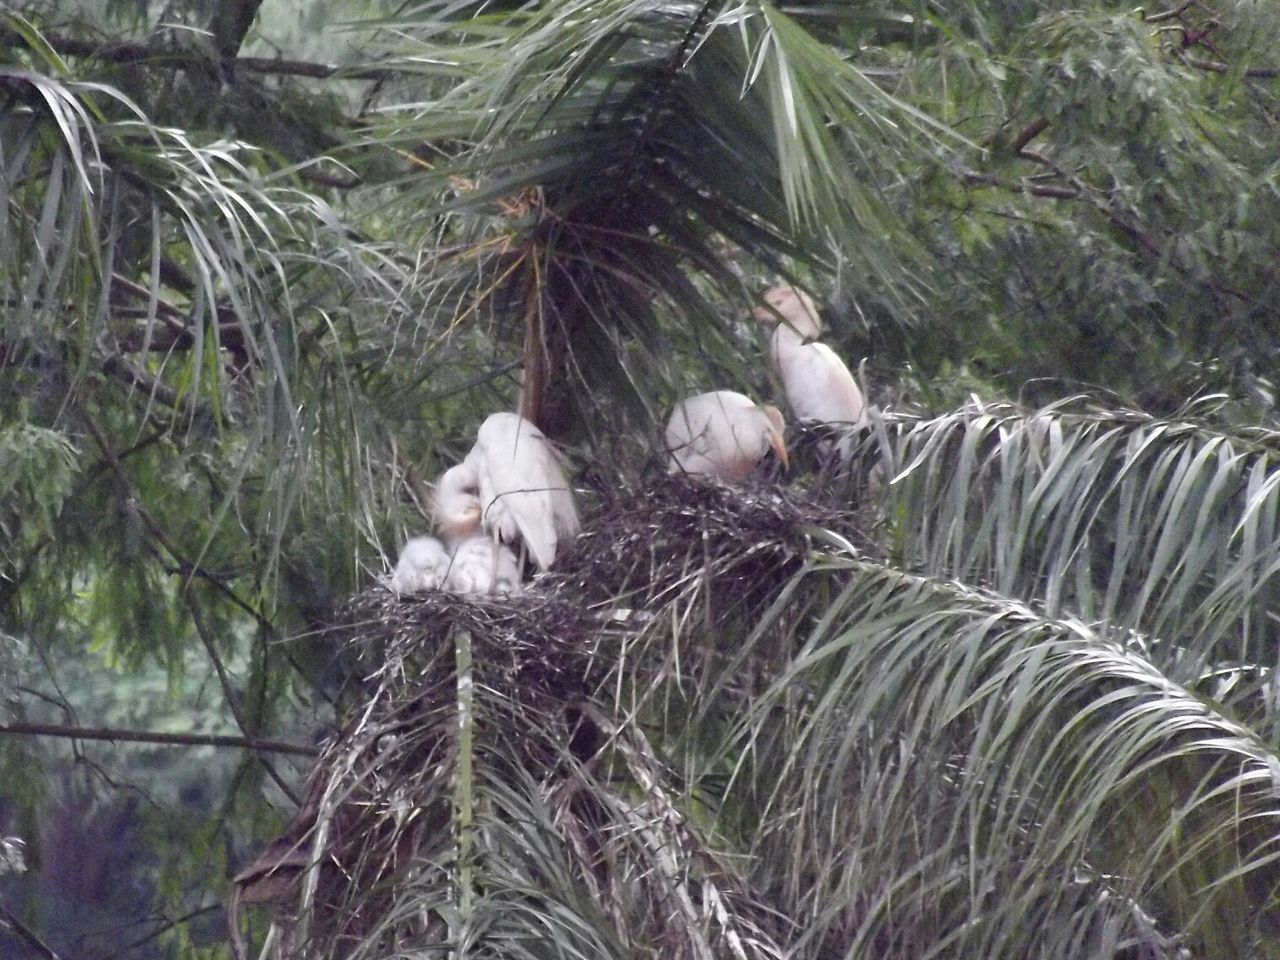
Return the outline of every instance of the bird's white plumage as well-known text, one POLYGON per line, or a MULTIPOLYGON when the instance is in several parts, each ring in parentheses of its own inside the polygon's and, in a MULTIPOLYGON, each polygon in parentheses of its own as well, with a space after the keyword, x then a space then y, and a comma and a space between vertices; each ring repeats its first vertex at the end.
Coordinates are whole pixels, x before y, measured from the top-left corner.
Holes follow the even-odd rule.
POLYGON ((770 340, 770 356, 773 367, 782 382, 789 409, 796 420, 834 424, 860 425, 865 423, 865 401, 862 391, 844 361, 825 344, 812 342, 821 332, 821 321, 816 305, 808 295, 787 284, 768 289, 763 298, 767 306, 758 308, 752 313, 756 319, 774 328, 770 340))
POLYGON ((545 570, 554 562, 558 541, 579 532, 579 522, 571 491, 565 478, 558 453, 542 432, 530 422, 514 413, 496 413, 486 419, 477 433, 477 440, 464 462, 464 479, 474 478, 483 527, 508 544, 521 539, 538 568, 545 570))
POLYGON ((451 543, 448 547, 435 538, 425 536, 410 538, 402 549, 396 566, 388 582, 389 587, 399 595, 430 590, 439 590, 467 594, 519 594, 522 589, 517 561, 510 550, 480 532, 451 543))
POLYGON ((863 424, 865 420, 865 400, 860 388, 843 360, 823 343, 805 342, 795 330, 779 324, 771 336, 770 353, 774 368, 781 380, 790 411, 797 421, 816 421, 827 424, 863 424))
POLYGON ((474 533, 480 528, 482 512, 478 489, 479 482, 475 464, 468 459, 444 472, 436 483, 434 505, 434 518, 438 529, 450 540, 458 540, 474 533))
POLYGON ((781 415, 773 407, 759 406, 743 394, 733 391, 721 390, 696 395, 677 404, 668 423, 665 436, 667 448, 671 455, 670 470, 707 475, 729 480, 743 479, 751 473, 772 446, 785 461, 786 456, 781 415))
POLYGON ((399 594, 438 589, 444 584, 450 568, 450 557, 443 544, 434 537, 412 537, 403 547, 388 584, 393 591, 399 594))
POLYGON ((482 533, 477 533, 454 544, 444 588, 456 593, 518 595, 523 591, 517 560, 511 550, 482 533))
POLYGON ((803 339, 814 339, 821 334, 821 321, 818 310, 811 297, 791 286, 783 284, 770 288, 763 296, 766 306, 758 308, 752 313, 756 319, 770 325, 788 326, 803 339))

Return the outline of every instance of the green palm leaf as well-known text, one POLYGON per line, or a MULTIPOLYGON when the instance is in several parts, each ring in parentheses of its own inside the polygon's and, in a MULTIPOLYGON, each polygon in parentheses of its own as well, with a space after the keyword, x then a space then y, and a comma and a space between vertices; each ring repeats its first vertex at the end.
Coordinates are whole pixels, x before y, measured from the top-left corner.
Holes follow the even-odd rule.
POLYGON ((908 576, 867 561, 831 557, 803 576, 827 598, 792 661, 757 700, 724 753, 743 757, 724 801, 732 808, 762 810, 759 833, 743 836, 757 863, 757 885, 782 891, 790 915, 814 918, 801 942, 814 955, 936 956, 943 955, 1105 957, 1126 946, 1172 956, 1174 933, 1198 955, 1246 955, 1277 910, 1277 758, 1273 747, 1164 675, 1135 644, 1109 642, 1076 620, 1048 618, 1017 602, 929 578, 908 576))
POLYGON ((1078 410, 1064 404, 1029 413, 1008 405, 975 404, 933 420, 888 416, 880 441, 867 439, 859 453, 894 477, 883 489, 899 560, 909 568, 989 586, 1005 595, 1042 602, 1051 615, 1068 614, 1121 631, 1131 630, 1152 638, 1149 654, 1177 681, 1194 685, 1214 672, 1207 667, 1231 665, 1244 673, 1236 685, 1203 685, 1206 694, 1218 690, 1236 708, 1261 722, 1268 713, 1264 679, 1276 657, 1275 609, 1280 565, 1279 493, 1274 469, 1278 438, 1267 430, 1223 429, 1198 419, 1164 420, 1122 411, 1078 410))

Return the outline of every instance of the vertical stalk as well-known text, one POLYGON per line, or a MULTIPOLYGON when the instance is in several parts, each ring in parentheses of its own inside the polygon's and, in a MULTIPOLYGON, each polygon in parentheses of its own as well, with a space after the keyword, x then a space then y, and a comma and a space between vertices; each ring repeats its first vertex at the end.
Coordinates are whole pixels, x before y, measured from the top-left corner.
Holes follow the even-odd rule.
POLYGON ((454 947, 453 957, 462 958, 466 952, 464 945, 473 927, 474 894, 472 869, 473 851, 473 763, 474 691, 471 640, 468 632, 460 630, 455 633, 455 657, 457 685, 457 701, 456 776, 454 805, 456 856, 456 919, 451 937, 454 947))

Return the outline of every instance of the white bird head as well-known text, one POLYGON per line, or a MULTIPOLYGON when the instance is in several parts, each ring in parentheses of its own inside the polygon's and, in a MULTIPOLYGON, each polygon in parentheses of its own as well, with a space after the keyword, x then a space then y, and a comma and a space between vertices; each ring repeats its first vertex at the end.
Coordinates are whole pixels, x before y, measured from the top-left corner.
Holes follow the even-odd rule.
POLYGON ((450 540, 457 540, 473 535, 480 527, 483 511, 478 491, 478 478, 472 465, 465 461, 443 472, 437 483, 434 506, 434 517, 437 528, 450 540))
POLYGON ((396 566, 388 582, 389 587, 398 594, 403 594, 438 589, 443 584, 450 566, 449 556, 442 544, 433 537, 414 537, 407 541, 402 549, 396 566))
POLYGON ((812 298, 789 284, 781 284, 773 287, 766 291, 763 297, 766 305, 753 311, 753 317, 760 322, 770 325, 778 324, 780 319, 803 339, 814 339, 821 334, 821 322, 818 310, 812 298))

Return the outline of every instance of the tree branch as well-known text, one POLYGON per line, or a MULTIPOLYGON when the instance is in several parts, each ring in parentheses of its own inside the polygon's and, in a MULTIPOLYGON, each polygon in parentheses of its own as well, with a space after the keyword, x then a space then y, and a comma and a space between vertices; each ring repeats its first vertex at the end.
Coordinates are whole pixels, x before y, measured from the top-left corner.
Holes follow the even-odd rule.
MULTIPOLYGON (((207 66, 208 59, 197 54, 133 43, 102 43, 54 34, 45 34, 44 38, 53 50, 63 56, 86 57, 114 63, 133 64, 164 69, 182 69, 196 65, 207 66)), ((382 80, 401 75, 410 76, 414 71, 372 66, 352 67, 284 59, 248 57, 237 57, 230 64, 237 70, 246 70, 257 73, 326 79, 336 77, 359 80, 382 80)), ((27 47, 25 39, 12 30, 0 26, 0 47, 27 47)))
MULTIPOLYGON (((1232 65, 1181 54, 1180 59, 1188 65, 1200 70, 1225 74, 1233 70, 1232 65)), ((1272 79, 1280 77, 1280 68, 1256 67, 1258 68, 1247 68, 1242 72, 1242 76, 1253 79, 1272 79)))
POLYGON ((1049 120, 1041 118, 1030 123, 1021 130, 1010 143, 1010 151, 1015 155, 1020 154, 1029 142, 1049 127, 1049 120))
POLYGON ((118 355, 105 356, 102 362, 102 368, 105 373, 127 382, 157 401, 181 414, 185 413, 198 420, 202 420, 211 425, 217 424, 219 420, 212 410, 202 405, 183 400, 175 389, 118 355))
POLYGON ((115 742, 147 743, 174 746, 182 745, 226 747, 309 756, 319 756, 319 748, 272 739, 227 735, 162 733, 103 727, 82 727, 54 724, 26 723, 0 724, 0 735, 47 736, 68 739, 99 740, 115 742))
POLYGON ((27 943, 38 955, 49 960, 60 960, 59 955, 38 936, 34 931, 29 928, 16 916, 0 903, 0 927, 8 927, 21 939, 27 943))
MULTIPOLYGON (((178 565, 168 572, 186 577, 199 577, 207 582, 255 620, 257 624, 274 634, 274 626, 268 618, 232 590, 217 573, 193 562, 177 549, 151 514, 142 503, 127 476, 123 476, 124 481, 129 484, 134 509, 155 542, 178 565)), ((101 431, 91 419, 84 415, 83 420, 103 455, 108 466, 120 472, 120 460, 101 431)))
POLYGON ((116 949, 105 955, 100 955, 100 960, 110 960, 126 955, 134 950, 155 940, 169 930, 187 923, 200 916, 222 909, 222 903, 216 903, 193 909, 186 914, 175 918, 166 920, 145 936, 116 949))
POLYGON ((1144 16, 1145 22, 1152 23, 1156 23, 1178 18, 1185 12, 1197 3, 1197 0, 1183 0, 1185 1, 1175 8, 1157 13, 1144 16))
MULTIPOLYGON (((226 702, 239 728, 249 737, 249 726, 240 708, 239 693, 232 683, 214 643, 214 637, 206 624, 189 583, 182 586, 182 597, 190 613, 197 632, 214 668, 226 702)), ((254 757, 285 795, 297 806, 301 806, 301 799, 268 761, 256 752, 254 757)))
POLYGON ((1014 193, 1026 193, 1032 195, 1060 199, 1082 199, 1081 191, 1073 187, 1065 187, 1028 183, 1020 181, 1011 183, 1003 181, 994 174, 988 174, 975 171, 963 171, 961 177, 966 185, 992 186, 1014 193))

